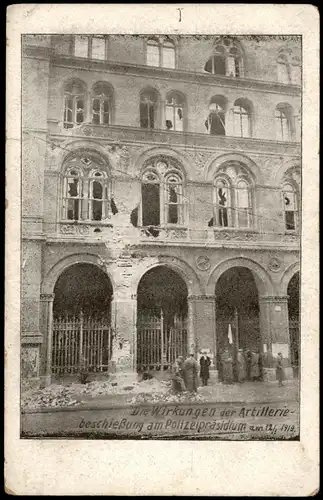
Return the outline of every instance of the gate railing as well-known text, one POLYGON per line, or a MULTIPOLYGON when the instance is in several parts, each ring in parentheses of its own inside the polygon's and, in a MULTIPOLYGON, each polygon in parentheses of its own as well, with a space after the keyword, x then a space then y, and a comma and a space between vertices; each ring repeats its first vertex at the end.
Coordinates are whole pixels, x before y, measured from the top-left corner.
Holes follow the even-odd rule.
POLYGON ((78 373, 81 369, 88 372, 102 372, 108 370, 108 363, 112 353, 112 338, 110 324, 108 318, 84 316, 82 312, 78 315, 71 315, 54 318, 53 325, 52 368, 52 374, 73 374, 78 373))
POLYGON ((166 321, 162 310, 159 316, 141 316, 138 318, 137 331, 137 369, 149 368, 151 370, 167 370, 175 361, 178 356, 186 356, 187 350, 187 324, 186 317, 177 315, 174 316, 171 322, 166 321))

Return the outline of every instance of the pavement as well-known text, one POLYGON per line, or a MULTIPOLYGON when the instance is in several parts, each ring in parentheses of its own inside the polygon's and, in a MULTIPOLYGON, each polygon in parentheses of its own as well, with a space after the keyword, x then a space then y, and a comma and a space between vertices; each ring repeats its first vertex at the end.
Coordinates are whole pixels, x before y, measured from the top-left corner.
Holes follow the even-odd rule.
MULTIPOLYGON (((285 381, 283 386, 279 387, 277 382, 247 382, 240 384, 235 384, 229 385, 221 383, 217 383, 204 387, 200 386, 197 393, 202 396, 209 402, 219 403, 232 402, 262 402, 299 401, 299 384, 297 378, 289 381, 285 381)), ((98 396, 92 396, 85 393, 74 397, 79 403, 78 408, 91 406, 93 408, 102 408, 111 405, 110 406, 127 404, 135 395, 130 392, 123 394, 106 394, 98 396)))

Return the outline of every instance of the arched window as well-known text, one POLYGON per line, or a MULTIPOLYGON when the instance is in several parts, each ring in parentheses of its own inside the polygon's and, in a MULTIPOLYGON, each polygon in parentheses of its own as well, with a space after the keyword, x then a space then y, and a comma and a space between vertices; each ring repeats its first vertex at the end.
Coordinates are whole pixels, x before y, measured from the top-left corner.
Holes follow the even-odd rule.
POLYGON ((102 35, 78 35, 74 37, 74 55, 77 57, 105 60, 107 57, 107 41, 106 36, 102 35))
POLYGON ((147 65, 152 66, 160 66, 160 56, 159 43, 157 40, 153 39, 149 39, 147 42, 147 65))
POLYGON ((237 226, 240 228, 247 228, 251 227, 251 213, 250 192, 249 183, 245 180, 239 180, 236 185, 235 191, 236 193, 236 210, 237 226))
POLYGON ((109 85, 103 82, 101 82, 94 85, 92 93, 92 123, 97 124, 109 124, 111 121, 111 111, 112 95, 112 91, 109 85))
POLYGON ((160 226, 160 180, 158 175, 155 171, 149 170, 144 173, 142 177, 141 193, 142 219, 142 226, 160 226))
POLYGON ((183 195, 182 191, 183 187, 183 182, 181 176, 177 173, 171 173, 166 176, 165 181, 166 192, 165 195, 165 220, 167 224, 183 224, 183 195))
POLYGON ((173 130, 182 132, 184 128, 184 98, 180 95, 175 92, 168 93, 166 98, 165 113, 165 118, 166 122, 165 123, 167 130, 173 130))
POLYGON ((69 161, 63 177, 63 192, 62 219, 65 221, 103 221, 109 217, 110 213, 110 186, 108 177, 106 173, 102 168, 98 166, 96 161, 86 154, 81 153, 75 156, 69 161))
POLYGON ((64 128, 71 128, 84 122, 85 104, 85 86, 82 82, 76 81, 70 81, 65 84, 64 89, 64 128))
POLYGON ((224 38, 215 45, 214 53, 206 63, 204 69, 205 71, 210 73, 238 78, 243 76, 243 62, 242 51, 239 43, 231 39, 224 38))
POLYGON ((209 113, 208 118, 205 124, 207 129, 211 135, 226 135, 226 128, 225 124, 226 118, 226 100, 221 96, 217 96, 211 99, 209 109, 209 113))
POLYGON ((157 102, 158 98, 157 93, 153 90, 146 90, 141 93, 140 100, 140 128, 156 128, 157 102))
POLYGON ((278 81, 285 84, 294 84, 301 85, 301 57, 300 50, 292 49, 288 47, 279 49, 277 57, 277 73, 278 81))
POLYGON ((183 176, 178 166, 172 160, 158 157, 149 162, 142 175, 141 190, 141 207, 140 222, 143 227, 154 226, 183 225, 185 221, 184 188, 183 176))
POLYGON ((232 226, 231 198, 230 186, 227 180, 220 177, 215 179, 214 184, 215 205, 214 210, 214 225, 221 227, 225 227, 232 226))
POLYGON ((95 221, 100 221, 106 219, 109 213, 108 208, 108 186, 106 180, 106 175, 101 171, 92 171, 89 177, 89 201, 88 205, 89 213, 89 219, 95 221))
POLYGON ((233 128, 234 136, 239 137, 251 137, 252 133, 251 124, 251 106, 242 99, 239 99, 235 101, 233 109, 233 128))
POLYGON ((291 141, 293 136, 293 108, 289 105, 281 104, 276 107, 275 113, 276 131, 276 136, 277 140, 282 141, 291 141))
POLYGON ((147 58, 146 56, 147 65, 151 66, 168 68, 175 69, 176 65, 176 52, 175 45, 173 41, 167 37, 149 38, 147 41, 147 58))
POLYGON ((81 215, 81 204, 83 189, 83 174, 81 169, 73 167, 67 170, 65 175, 64 184, 63 211, 64 209, 63 219, 70 220, 79 220, 81 215))
POLYGON ((296 190, 291 183, 285 182, 283 186, 283 201, 285 220, 285 229, 288 231, 297 231, 298 221, 297 198, 296 190))
POLYGON ((214 181, 214 211, 213 218, 209 224, 219 227, 230 227, 242 229, 253 228, 253 206, 252 183, 249 179, 248 172, 243 166, 236 162, 229 162, 219 169, 214 181))

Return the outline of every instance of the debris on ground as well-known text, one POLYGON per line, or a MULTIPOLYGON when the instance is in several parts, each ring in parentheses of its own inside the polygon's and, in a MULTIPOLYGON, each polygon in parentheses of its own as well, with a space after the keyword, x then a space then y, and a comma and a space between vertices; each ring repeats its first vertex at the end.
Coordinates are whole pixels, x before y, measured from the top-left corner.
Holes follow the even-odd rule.
POLYGON ((130 385, 128 381, 119 380, 118 382, 112 381, 93 381, 85 384, 73 383, 66 385, 52 385, 43 389, 29 391, 22 394, 21 403, 22 408, 28 409, 48 407, 57 407, 70 406, 80 404, 80 401, 74 398, 85 395, 95 398, 97 396, 126 394, 130 392, 137 394, 142 393, 148 394, 155 393, 164 393, 170 390, 170 382, 164 381, 159 381, 155 379, 151 379, 140 382, 134 382, 130 385))
POLYGON ((207 402, 207 399, 201 395, 197 393, 192 393, 187 391, 180 393, 176 393, 172 391, 168 391, 164 393, 155 393, 151 394, 147 393, 140 393, 127 402, 134 405, 138 404, 142 404, 149 403, 147 404, 156 403, 180 403, 207 402))
POLYGON ((59 407, 74 406, 80 404, 77 400, 73 398, 73 396, 67 387, 54 385, 41 390, 35 391, 29 391, 22 394, 21 401, 21 405, 23 409, 35 409, 49 407, 59 407))

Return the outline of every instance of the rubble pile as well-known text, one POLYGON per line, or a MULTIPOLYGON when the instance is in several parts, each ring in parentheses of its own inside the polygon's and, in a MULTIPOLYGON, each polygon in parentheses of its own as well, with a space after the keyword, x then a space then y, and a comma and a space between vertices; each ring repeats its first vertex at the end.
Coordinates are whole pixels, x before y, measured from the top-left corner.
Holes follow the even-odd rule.
POLYGON ((68 387, 57 385, 59 386, 54 385, 38 391, 29 391, 22 394, 21 401, 21 405, 23 409, 34 409, 50 407, 60 407, 73 406, 79 404, 79 402, 73 398, 73 394, 68 387))
POLYGON ((80 401, 74 398, 85 395, 95 398, 95 397, 107 395, 134 394, 149 394, 156 393, 163 394, 170 390, 170 382, 152 379, 147 381, 128 383, 130 382, 119 380, 118 382, 114 381, 95 381, 85 384, 73 383, 66 386, 60 385, 52 385, 43 389, 34 391, 29 391, 22 394, 21 403, 22 408, 27 409, 33 409, 51 407, 57 407, 70 406, 80 404, 80 401))
POLYGON ((161 393, 140 393, 127 402, 134 405, 139 404, 143 404, 147 403, 151 404, 162 403, 187 403, 198 402, 202 403, 208 400, 198 393, 182 392, 184 393, 175 393, 169 389, 167 392, 161 393))

